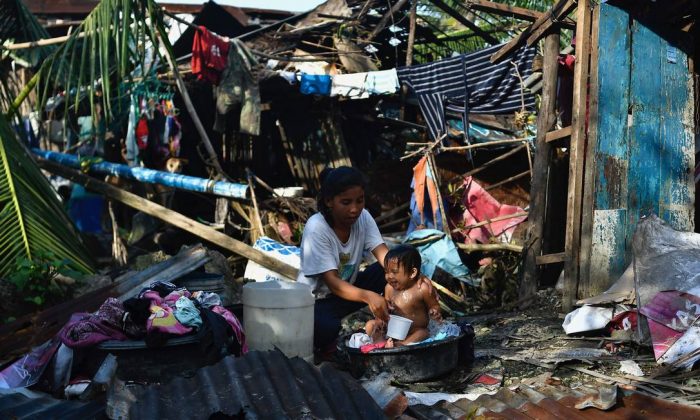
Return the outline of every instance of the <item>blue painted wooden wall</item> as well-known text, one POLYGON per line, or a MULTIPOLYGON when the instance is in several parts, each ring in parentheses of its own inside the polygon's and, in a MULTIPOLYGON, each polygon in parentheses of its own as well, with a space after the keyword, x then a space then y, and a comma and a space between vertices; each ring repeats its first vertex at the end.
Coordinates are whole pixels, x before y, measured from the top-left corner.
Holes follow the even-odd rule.
POLYGON ((584 297, 601 293, 622 273, 631 260, 632 238, 639 217, 653 212, 680 230, 693 230, 694 196, 693 174, 694 150, 692 88, 687 56, 651 30, 630 17, 626 11, 606 3, 600 5, 598 30, 598 84, 591 93, 598 96, 598 111, 591 120, 598 135, 588 143, 595 148, 593 161, 586 163, 586 171, 594 171, 595 186, 592 207, 582 211, 593 211, 592 231, 581 233, 591 235, 590 249, 580 249, 590 257, 583 260, 591 265, 580 270, 588 276, 579 280, 579 294, 584 297))

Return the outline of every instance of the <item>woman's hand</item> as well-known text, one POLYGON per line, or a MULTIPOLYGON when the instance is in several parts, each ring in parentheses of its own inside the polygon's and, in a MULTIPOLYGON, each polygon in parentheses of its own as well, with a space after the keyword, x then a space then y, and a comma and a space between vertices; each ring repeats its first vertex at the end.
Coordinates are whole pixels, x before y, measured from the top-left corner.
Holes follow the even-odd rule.
POLYGON ((370 291, 365 291, 366 293, 365 301, 367 304, 370 310, 376 319, 386 322, 388 322, 389 317, 387 304, 384 298, 378 294, 370 291))

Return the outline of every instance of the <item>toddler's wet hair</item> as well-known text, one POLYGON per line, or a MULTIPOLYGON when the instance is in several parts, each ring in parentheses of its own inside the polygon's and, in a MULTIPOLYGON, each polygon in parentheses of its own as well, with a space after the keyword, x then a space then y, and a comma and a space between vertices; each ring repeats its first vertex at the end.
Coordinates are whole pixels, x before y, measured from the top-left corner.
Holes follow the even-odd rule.
POLYGON ((385 257, 384 262, 386 267, 389 261, 396 259, 399 267, 403 267, 404 272, 410 272, 414 267, 420 273, 422 261, 420 254, 416 248, 410 245, 400 245, 390 250, 389 250, 385 257))

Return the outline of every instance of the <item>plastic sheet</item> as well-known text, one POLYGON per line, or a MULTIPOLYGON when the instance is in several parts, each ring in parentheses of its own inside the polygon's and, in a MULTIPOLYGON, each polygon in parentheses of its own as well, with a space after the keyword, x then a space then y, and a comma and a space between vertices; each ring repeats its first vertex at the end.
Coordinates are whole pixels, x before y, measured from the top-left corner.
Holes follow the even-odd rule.
POLYGON ((700 234, 676 231, 656 216, 652 215, 640 220, 633 238, 633 247, 635 258, 635 269, 639 300, 638 306, 641 307, 649 303, 659 291, 673 290, 692 293, 694 289, 700 286, 700 234))

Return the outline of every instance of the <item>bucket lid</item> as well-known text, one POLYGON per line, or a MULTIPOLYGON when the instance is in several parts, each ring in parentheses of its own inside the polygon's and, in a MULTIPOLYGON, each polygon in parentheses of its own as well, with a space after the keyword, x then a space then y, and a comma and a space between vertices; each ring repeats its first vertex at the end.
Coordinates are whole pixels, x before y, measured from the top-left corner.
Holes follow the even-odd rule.
POLYGON ((249 306, 263 308, 286 308, 303 307, 313 305, 315 300, 311 288, 307 285, 301 283, 272 280, 263 282, 251 282, 246 284, 243 288, 242 301, 244 305, 249 306))

